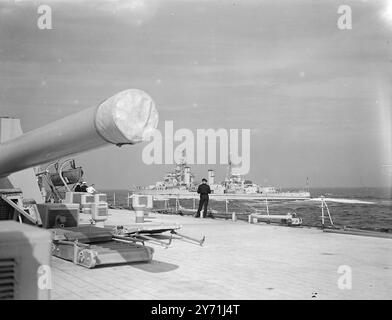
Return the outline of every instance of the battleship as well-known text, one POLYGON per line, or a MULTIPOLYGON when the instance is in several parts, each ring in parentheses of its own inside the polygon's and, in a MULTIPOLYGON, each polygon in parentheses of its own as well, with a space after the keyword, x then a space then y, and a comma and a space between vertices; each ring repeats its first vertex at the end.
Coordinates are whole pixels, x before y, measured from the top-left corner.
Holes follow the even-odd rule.
MULTIPOLYGON (((310 199, 311 195, 309 189, 307 179, 307 185, 304 190, 292 191, 282 191, 272 186, 263 186, 246 179, 236 171, 229 157, 225 179, 221 182, 215 183, 215 171, 211 169, 208 170, 207 180, 212 192, 210 197, 215 200, 224 199, 234 200, 236 199, 240 200, 244 199, 255 200, 259 199, 282 200, 303 200, 310 199)), ((192 198, 197 197, 197 186, 199 182, 195 180, 195 175, 192 173, 191 168, 186 162, 185 157, 182 158, 172 171, 165 174, 162 181, 158 181, 153 185, 145 187, 136 186, 130 190, 132 194, 154 195, 154 198, 161 199, 167 197, 192 198)))

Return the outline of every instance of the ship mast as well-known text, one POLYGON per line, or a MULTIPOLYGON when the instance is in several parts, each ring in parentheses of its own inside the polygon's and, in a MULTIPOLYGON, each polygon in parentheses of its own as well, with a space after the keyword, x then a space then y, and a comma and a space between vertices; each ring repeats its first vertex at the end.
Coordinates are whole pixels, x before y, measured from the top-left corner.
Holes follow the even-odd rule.
POLYGON ((232 174, 232 165, 231 158, 231 154, 229 151, 228 164, 226 175, 226 181, 230 181, 230 178, 232 174))
POLYGON ((185 150, 186 149, 182 150, 182 156, 179 163, 176 165, 179 165, 179 169, 180 169, 178 173, 179 179, 179 183, 182 184, 185 182, 185 167, 187 166, 186 159, 186 154, 185 150))

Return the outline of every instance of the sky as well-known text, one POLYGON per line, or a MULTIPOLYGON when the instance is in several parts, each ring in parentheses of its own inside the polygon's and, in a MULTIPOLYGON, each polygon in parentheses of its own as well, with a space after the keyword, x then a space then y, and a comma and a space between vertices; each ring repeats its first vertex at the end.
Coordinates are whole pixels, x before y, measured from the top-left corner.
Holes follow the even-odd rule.
MULTIPOLYGON (((24 131, 31 130, 63 117, 95 105, 118 92, 130 88, 143 89, 154 99, 160 118, 159 129, 163 131, 165 119, 174 121, 174 129, 251 129, 250 170, 246 178, 262 184, 284 187, 304 187, 308 176, 312 187, 354 187, 391 186, 392 145, 391 75, 392 59, 392 1, 378 0, 367 1, 255 0, 242 1, 148 0, 67 1, 55 0, 44 2, 51 7, 53 30, 40 30, 37 26, 37 9, 41 2, 0 0, 0 116, 20 117, 24 131), (342 3, 352 8, 352 29, 342 31, 337 27, 338 9, 342 3)), ((145 165, 141 156, 144 144, 120 147, 111 146, 81 154, 75 158, 85 169, 87 181, 101 188, 123 189, 135 185, 154 184, 172 165, 145 165)), ((227 168, 223 165, 193 165, 193 170, 198 180, 205 176, 209 168, 217 169, 216 180, 223 180, 227 168)))

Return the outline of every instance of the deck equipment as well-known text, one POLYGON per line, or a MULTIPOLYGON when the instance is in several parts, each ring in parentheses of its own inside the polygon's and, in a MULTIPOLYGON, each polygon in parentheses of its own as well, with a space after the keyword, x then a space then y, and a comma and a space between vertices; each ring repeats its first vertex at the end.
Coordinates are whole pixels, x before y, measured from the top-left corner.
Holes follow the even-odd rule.
POLYGON ((52 229, 53 236, 52 249, 52 255, 66 260, 71 261, 75 264, 83 266, 87 268, 93 268, 97 266, 125 263, 138 262, 151 262, 154 250, 142 244, 137 244, 135 240, 122 239, 120 240, 113 236, 111 229, 105 228, 100 228, 93 226, 82 226, 73 228, 52 229))
POLYGON ((193 238, 178 232, 181 226, 177 224, 169 225, 171 224, 154 224, 142 225, 137 224, 130 226, 115 226, 113 229, 114 234, 121 239, 130 239, 131 241, 135 241, 148 242, 152 244, 157 244, 167 248, 171 245, 174 239, 179 240, 183 240, 187 242, 195 243, 202 246, 205 241, 205 235, 200 239, 193 238), (169 235, 165 235, 166 231, 170 233, 169 235), (173 235, 178 237, 173 238, 173 235), (162 240, 163 239, 167 240, 167 242, 162 240))

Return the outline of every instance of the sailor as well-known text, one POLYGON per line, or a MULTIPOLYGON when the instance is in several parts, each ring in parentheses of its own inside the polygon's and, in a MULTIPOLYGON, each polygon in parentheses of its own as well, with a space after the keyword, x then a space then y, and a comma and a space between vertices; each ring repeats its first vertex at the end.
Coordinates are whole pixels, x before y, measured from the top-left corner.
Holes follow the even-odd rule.
POLYGON ((96 185, 92 184, 91 186, 87 187, 87 189, 86 189, 88 193, 92 194, 96 193, 96 189, 93 187, 96 185))
POLYGON ((81 191, 81 187, 80 183, 77 183, 77 184, 74 190, 76 192, 83 192, 81 191))
POLYGON ((81 186, 80 189, 81 189, 80 192, 87 192, 87 183, 84 181, 81 186))
MULTIPOLYGON (((207 217, 207 210, 209 199, 209 195, 211 192, 210 186, 207 183, 207 181, 204 177, 202 180, 202 184, 199 185, 197 192, 198 193, 200 194, 200 198, 198 210, 195 216, 196 218, 200 217, 200 212, 204 206, 204 212, 203 216, 206 217, 207 217)), ((209 217, 213 217, 211 213, 209 216, 209 217)))

